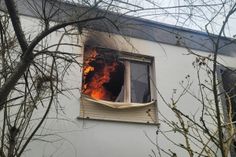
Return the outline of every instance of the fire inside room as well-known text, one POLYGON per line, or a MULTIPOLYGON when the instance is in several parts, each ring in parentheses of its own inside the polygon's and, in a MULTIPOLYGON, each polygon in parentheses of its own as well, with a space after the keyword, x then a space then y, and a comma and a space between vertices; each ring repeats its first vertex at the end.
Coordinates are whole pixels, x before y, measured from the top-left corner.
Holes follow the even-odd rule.
POLYGON ((123 63, 122 62, 117 60, 117 56, 113 53, 109 52, 109 50, 96 48, 86 47, 84 52, 85 56, 84 57, 83 78, 83 86, 82 93, 94 99, 99 100, 115 101, 119 101, 119 99, 123 99, 121 90, 123 90, 124 78, 124 72, 125 68, 123 63))
POLYGON ((102 48, 86 46, 84 50, 83 80, 82 94, 96 100, 103 100, 115 102, 123 102, 142 103, 146 103, 151 101, 150 85, 149 68, 152 62, 145 62, 144 56, 131 54, 126 52, 121 52, 114 50, 102 48))

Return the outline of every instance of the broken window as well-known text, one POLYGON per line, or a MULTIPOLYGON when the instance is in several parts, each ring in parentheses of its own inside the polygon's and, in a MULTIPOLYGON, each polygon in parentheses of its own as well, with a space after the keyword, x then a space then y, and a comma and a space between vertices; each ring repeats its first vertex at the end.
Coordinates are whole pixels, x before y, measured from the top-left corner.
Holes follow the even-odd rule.
POLYGON ((80 101, 80 118, 103 120, 119 121, 141 123, 157 123, 157 114, 155 96, 155 91, 151 89, 150 80, 155 74, 151 73, 152 69, 153 58, 148 56, 119 51, 96 47, 85 46, 84 53, 83 79, 82 90, 82 95, 80 101))
POLYGON ((115 101, 121 91, 122 87, 124 83, 124 70, 125 68, 123 63, 117 60, 117 57, 111 54, 104 51, 97 50, 96 48, 92 48, 86 47, 85 50, 85 55, 83 73, 83 86, 82 93, 94 99, 100 100, 115 101))
POLYGON ((143 57, 137 56, 127 55, 127 54, 108 49, 100 48, 96 48, 87 46, 85 47, 84 56, 83 81, 82 93, 87 96, 93 99, 98 100, 104 100, 114 102, 142 103, 147 103, 151 101, 150 82, 149 73, 149 69, 151 61, 143 57))

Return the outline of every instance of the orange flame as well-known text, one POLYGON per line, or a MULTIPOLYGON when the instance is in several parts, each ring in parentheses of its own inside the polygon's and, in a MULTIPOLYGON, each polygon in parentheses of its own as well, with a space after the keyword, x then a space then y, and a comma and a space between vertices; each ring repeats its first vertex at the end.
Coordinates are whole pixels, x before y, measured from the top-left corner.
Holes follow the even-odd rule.
POLYGON ((95 60, 97 55, 97 53, 95 49, 94 49, 90 52, 90 56, 87 58, 85 58, 83 72, 85 78, 91 71, 94 71, 94 67, 90 66, 89 63, 95 60))
POLYGON ((99 69, 90 65, 91 62, 96 60, 97 54, 95 49, 93 49, 89 56, 84 62, 85 64, 83 69, 84 79, 85 80, 91 72, 95 72, 93 76, 89 82, 83 84, 83 91, 82 89, 83 94, 87 95, 94 99, 111 100, 112 100, 112 95, 109 91, 104 88, 104 84, 109 82, 111 73, 115 71, 118 64, 115 62, 109 63, 105 63, 104 61, 104 66, 99 69))

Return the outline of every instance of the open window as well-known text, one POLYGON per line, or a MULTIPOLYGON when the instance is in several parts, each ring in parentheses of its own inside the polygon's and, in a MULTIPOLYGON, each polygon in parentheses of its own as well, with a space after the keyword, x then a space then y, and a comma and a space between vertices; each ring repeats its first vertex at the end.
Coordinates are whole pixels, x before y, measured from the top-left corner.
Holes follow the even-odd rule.
POLYGON ((156 123, 156 105, 154 95, 154 93, 151 88, 151 74, 153 61, 152 57, 124 52, 120 52, 114 50, 96 47, 85 46, 84 51, 83 81, 82 87, 81 108, 80 117, 94 119, 111 120, 120 121, 156 123))

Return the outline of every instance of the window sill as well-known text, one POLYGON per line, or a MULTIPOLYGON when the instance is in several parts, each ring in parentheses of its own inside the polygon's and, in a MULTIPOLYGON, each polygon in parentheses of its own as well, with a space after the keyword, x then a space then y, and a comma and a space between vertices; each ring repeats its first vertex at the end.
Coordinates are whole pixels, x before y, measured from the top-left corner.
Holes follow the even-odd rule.
POLYGON ((82 119, 104 120, 111 121, 128 122, 139 123, 154 124, 158 124, 157 113, 157 108, 156 101, 151 101, 153 102, 143 104, 135 103, 120 103, 105 101, 99 101, 91 99, 85 96, 81 96, 80 107, 80 113, 79 117, 82 119))
POLYGON ((160 127, 160 123, 152 123, 146 122, 148 123, 140 122, 127 121, 119 120, 114 120, 108 119, 110 120, 106 119, 101 119, 86 117, 87 118, 79 116, 75 118, 79 121, 88 122, 90 121, 93 122, 105 122, 110 123, 108 122, 113 123, 124 123, 128 124, 143 125, 149 125, 154 126, 159 128, 160 127))

